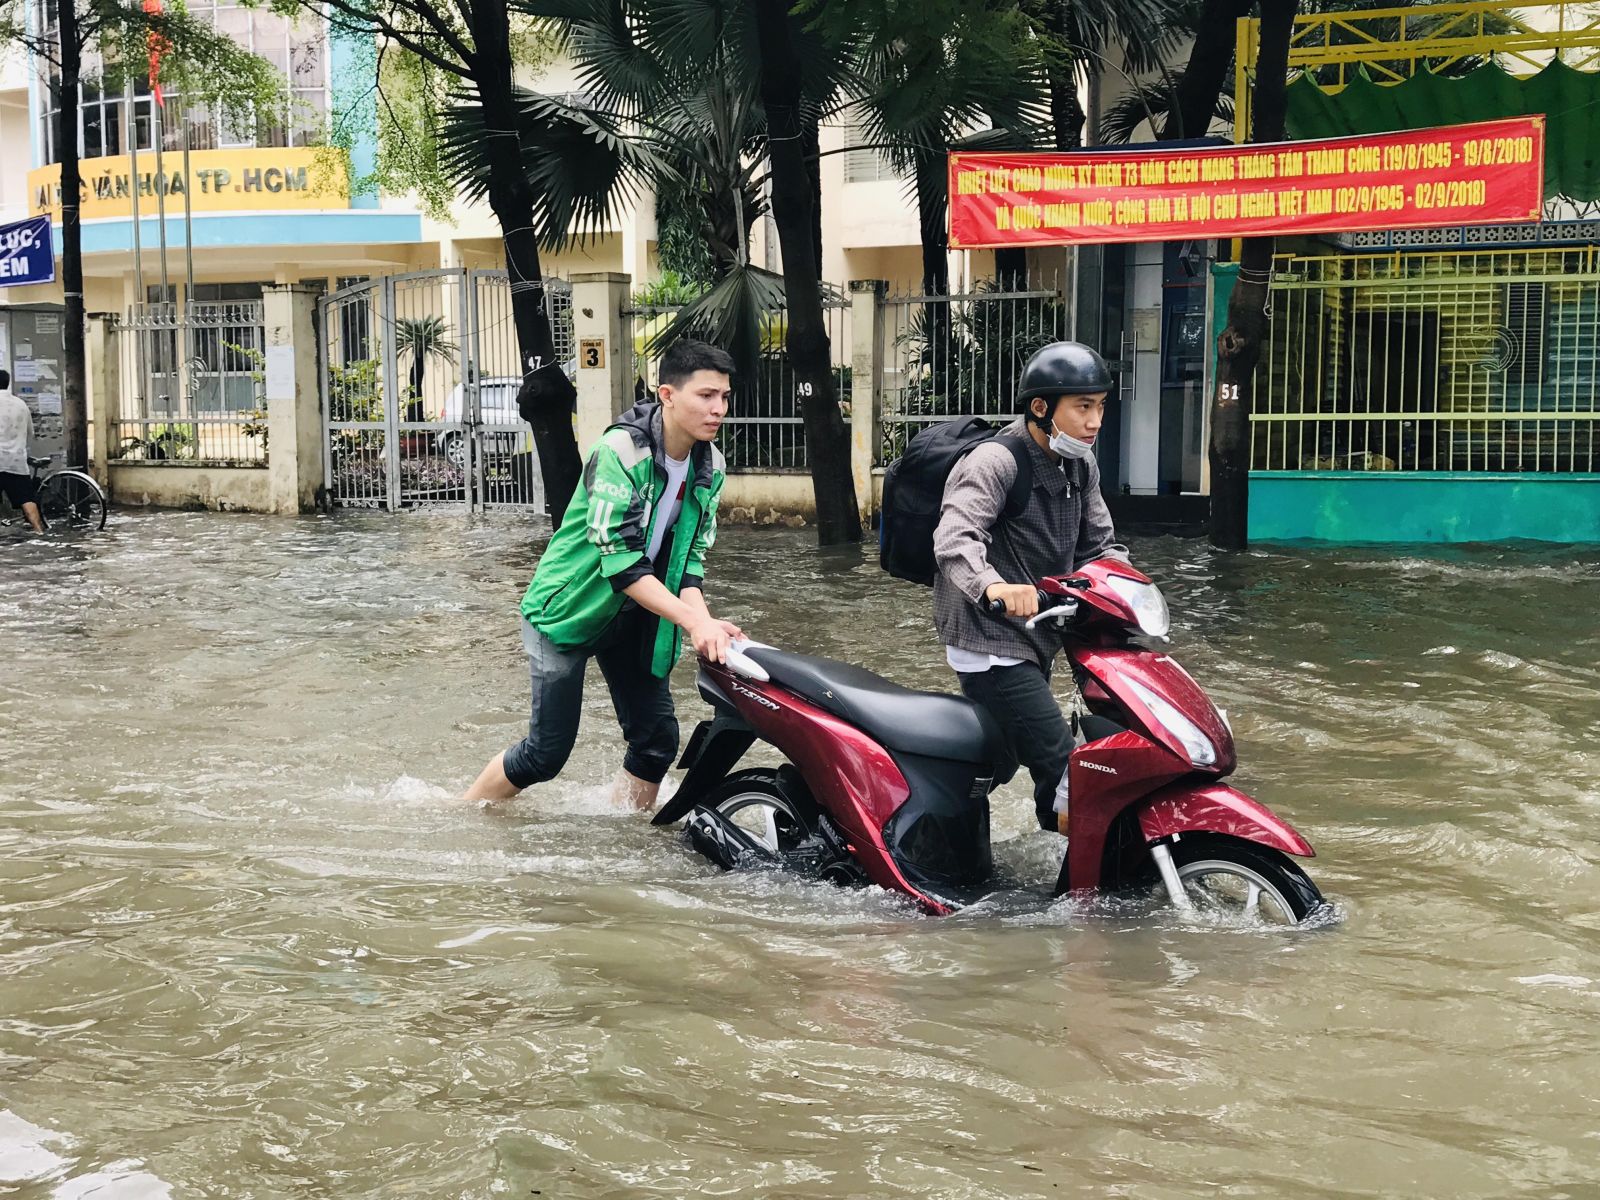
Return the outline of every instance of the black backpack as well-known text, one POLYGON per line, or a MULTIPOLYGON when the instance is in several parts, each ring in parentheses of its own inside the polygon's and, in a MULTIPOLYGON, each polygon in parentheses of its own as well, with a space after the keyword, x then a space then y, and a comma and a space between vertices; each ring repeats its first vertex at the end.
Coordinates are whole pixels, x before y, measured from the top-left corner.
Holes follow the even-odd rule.
MULTIPOLYGON (((897 578, 931 587, 935 578, 934 534, 939 521, 946 481, 958 462, 978 446, 995 437, 999 430, 980 417, 967 417, 930 426, 912 437, 902 457, 889 466, 884 479, 880 531, 880 567, 897 578)), ((1026 508, 1032 486, 1032 465, 1025 440, 1009 436, 1001 441, 1015 456, 1018 469, 1008 493, 1001 520, 1015 519, 1026 508)))

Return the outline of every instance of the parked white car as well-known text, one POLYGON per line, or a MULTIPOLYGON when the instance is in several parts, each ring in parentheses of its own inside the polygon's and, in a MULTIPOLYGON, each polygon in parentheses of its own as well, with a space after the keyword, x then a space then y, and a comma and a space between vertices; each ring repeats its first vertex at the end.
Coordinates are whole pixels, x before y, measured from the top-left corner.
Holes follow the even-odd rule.
MULTIPOLYGON (((505 455, 533 452, 532 434, 516 406, 520 382, 517 377, 491 376, 483 379, 478 386, 478 419, 483 428, 480 432, 482 449, 488 455, 505 455)), ((435 437, 435 448, 457 466, 465 466, 465 436, 461 429, 440 431, 435 437)), ((456 424, 465 421, 465 385, 457 384, 448 395, 439 418, 442 422, 456 424)), ((562 365, 569 379, 575 375, 576 358, 562 365)))
MULTIPOLYGON (((478 386, 479 420, 486 428, 481 433, 483 449, 490 454, 510 454, 532 449, 531 433, 519 415, 516 399, 521 381, 514 377, 487 377, 478 386), (511 428, 503 430, 494 427, 519 427, 520 433, 511 428)), ((458 429, 447 429, 435 434, 435 449, 458 467, 466 467, 465 431, 458 429)), ((457 425, 465 421, 465 385, 457 384, 447 396, 439 420, 457 425)))

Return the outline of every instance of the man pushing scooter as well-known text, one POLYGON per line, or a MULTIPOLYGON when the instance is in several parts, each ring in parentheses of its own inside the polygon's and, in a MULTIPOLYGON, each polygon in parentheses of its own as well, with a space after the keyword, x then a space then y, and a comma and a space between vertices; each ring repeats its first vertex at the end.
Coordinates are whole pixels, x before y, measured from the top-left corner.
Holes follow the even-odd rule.
POLYGON ((522 641, 529 660, 532 697, 528 737, 489 761, 464 798, 491 801, 511 798, 528 786, 556 778, 574 747, 582 704, 583 681, 589 658, 599 661, 627 746, 617 790, 619 800, 640 809, 653 808, 661 781, 676 752, 679 734, 668 679, 685 633, 700 657, 720 663, 739 628, 710 614, 702 590, 706 556, 715 539, 717 505, 724 478, 724 460, 713 443, 728 406, 734 364, 724 351, 699 341, 679 341, 660 360, 658 395, 633 406, 608 429, 589 454, 581 483, 542 557, 520 605, 522 641))

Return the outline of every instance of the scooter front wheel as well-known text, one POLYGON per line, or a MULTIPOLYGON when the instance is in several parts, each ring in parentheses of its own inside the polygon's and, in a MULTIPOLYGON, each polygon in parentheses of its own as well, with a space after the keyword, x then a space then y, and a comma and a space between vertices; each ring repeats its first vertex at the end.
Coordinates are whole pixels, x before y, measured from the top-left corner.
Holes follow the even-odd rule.
POLYGON ((1325 902, 1314 882, 1295 862, 1281 852, 1224 835, 1188 833, 1171 846, 1173 862, 1187 895, 1198 911, 1245 923, 1272 925, 1297 925, 1324 908, 1325 902))

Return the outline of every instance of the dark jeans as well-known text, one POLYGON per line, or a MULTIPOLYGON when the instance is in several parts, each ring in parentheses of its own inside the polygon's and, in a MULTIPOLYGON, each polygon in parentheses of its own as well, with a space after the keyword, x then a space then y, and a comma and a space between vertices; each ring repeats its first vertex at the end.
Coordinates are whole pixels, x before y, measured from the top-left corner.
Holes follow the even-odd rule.
POLYGON ((1053 808, 1056 790, 1067 765, 1073 742, 1070 728, 1050 688, 1049 680, 1041 668, 1029 662, 1013 666, 993 667, 983 672, 959 673, 960 686, 967 697, 987 709, 1005 733, 1011 759, 997 770, 996 780, 1004 781, 1014 775, 1018 764, 1027 767, 1033 781, 1036 812, 1041 828, 1052 830, 1059 828, 1053 808))
POLYGON ((560 649, 523 619, 521 623, 523 643, 529 659, 531 687, 531 711, 528 736, 505 752, 503 764, 508 780, 520 789, 555 778, 571 754, 579 727, 585 671, 590 657, 599 661, 627 747, 623 769, 646 782, 659 783, 670 766, 678 746, 679 733, 668 679, 658 679, 649 672, 642 642, 649 629, 637 609, 622 614, 595 646, 581 649, 560 649))

